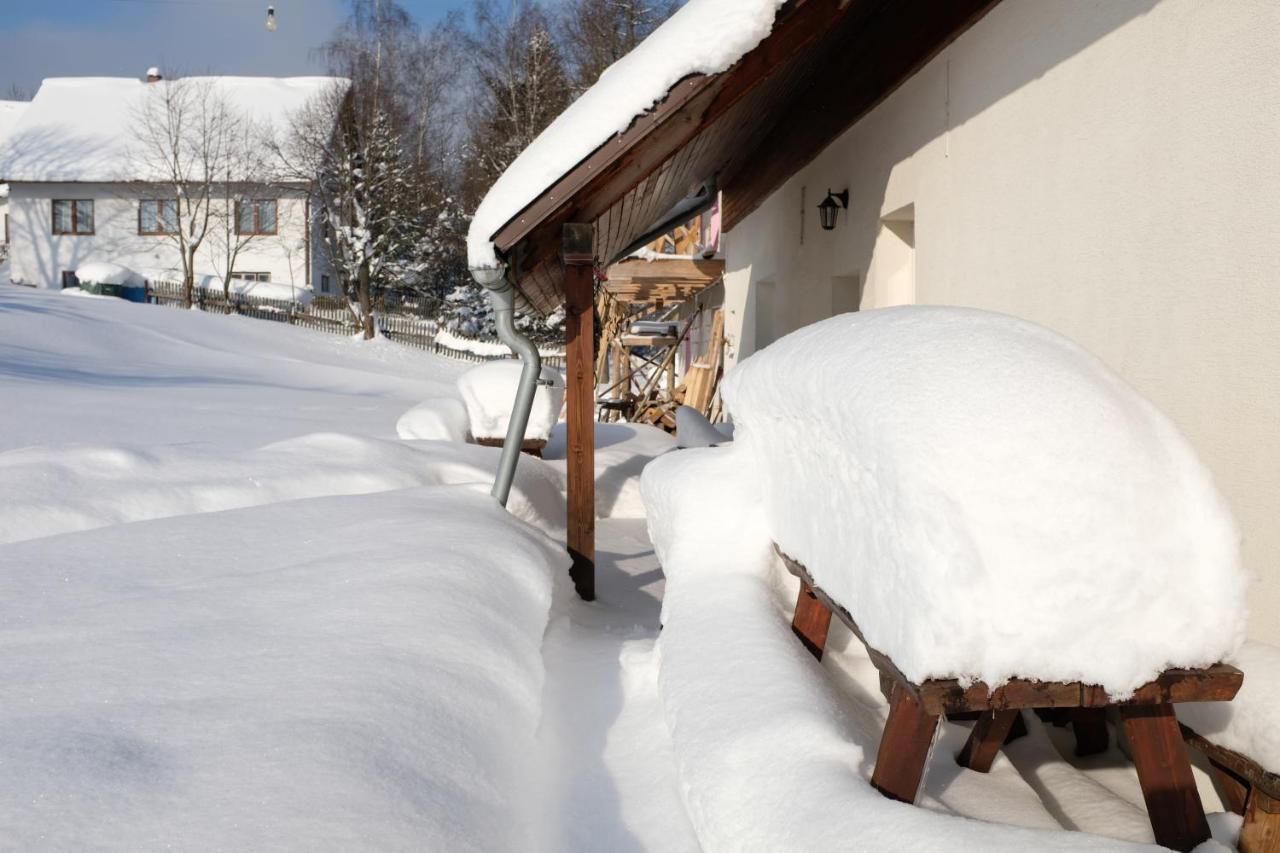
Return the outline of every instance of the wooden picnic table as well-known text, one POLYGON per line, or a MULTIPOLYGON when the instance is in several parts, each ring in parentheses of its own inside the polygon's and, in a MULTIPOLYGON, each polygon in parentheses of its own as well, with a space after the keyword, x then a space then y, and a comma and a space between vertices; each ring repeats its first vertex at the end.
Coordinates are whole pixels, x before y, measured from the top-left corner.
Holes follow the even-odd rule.
POLYGON ((777 553, 800 584, 792 628, 806 648, 821 660, 833 613, 861 640, 880 675, 880 687, 890 706, 871 782, 885 796, 907 803, 915 803, 940 716, 956 717, 977 714, 976 724, 956 761, 967 768, 986 773, 1024 709, 1068 709, 1082 754, 1106 749, 1106 708, 1119 709, 1157 843, 1186 852, 1211 836, 1173 704, 1180 702, 1232 700, 1244 678, 1237 668, 1221 663, 1204 669, 1168 669, 1125 700, 1113 700, 1100 685, 1015 679, 993 689, 980 681, 964 687, 957 679, 931 679, 918 684, 907 678, 888 656, 869 645, 849 612, 817 586, 806 568, 774 546, 777 553))

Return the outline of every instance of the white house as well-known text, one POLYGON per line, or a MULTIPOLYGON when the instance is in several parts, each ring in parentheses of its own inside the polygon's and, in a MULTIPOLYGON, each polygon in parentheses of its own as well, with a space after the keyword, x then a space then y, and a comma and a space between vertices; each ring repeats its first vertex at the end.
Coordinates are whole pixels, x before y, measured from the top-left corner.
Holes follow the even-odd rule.
MULTIPOLYGON (((829 2, 752 6, 753 14, 729 14, 733 4, 692 4, 612 68, 516 160, 476 211, 468 247, 473 269, 503 264, 525 297, 544 313, 566 304, 572 341, 591 341, 591 265, 607 265, 711 196, 698 188, 718 188, 723 222, 724 278, 716 294, 725 311, 726 365, 731 366, 791 331, 839 313, 910 303, 973 306, 1026 318, 1062 333, 1098 356, 1175 421, 1207 465, 1241 525, 1244 562, 1251 570, 1249 636, 1280 644, 1280 312, 1280 79, 1277 75, 1280 5, 1262 0, 1114 0, 1104 3, 985 0, 855 3, 829 2), (837 221, 821 224, 818 205, 830 197, 837 221)), ((592 387, 570 384, 569 444, 590 460, 592 387)), ((591 547, 590 475, 569 515, 591 547)), ((569 376, 591 377, 591 347, 570 347, 569 376)))
MULTIPOLYGON (((276 78, 190 77, 168 82, 154 75, 145 80, 126 78, 47 78, 6 138, 0 138, 0 179, 9 185, 10 280, 16 284, 55 289, 75 284, 74 271, 88 261, 111 261, 155 278, 181 279, 183 263, 174 232, 186 223, 164 149, 154 138, 166 115, 164 87, 180 86, 222 105, 242 122, 235 133, 251 138, 257 162, 253 183, 204 181, 212 200, 208 205, 216 220, 195 256, 194 273, 220 279, 227 273, 227 243, 238 245, 231 272, 237 278, 277 282, 322 293, 338 289, 324 255, 305 181, 297 180, 268 149, 285 136, 297 111, 347 82, 331 77, 276 78)), ((212 153, 187 130, 183 155, 190 162, 206 156, 225 157, 225 151, 212 153)), ((188 105, 187 127, 195 123, 195 106, 188 105)), ((196 165, 185 173, 202 172, 196 165)))

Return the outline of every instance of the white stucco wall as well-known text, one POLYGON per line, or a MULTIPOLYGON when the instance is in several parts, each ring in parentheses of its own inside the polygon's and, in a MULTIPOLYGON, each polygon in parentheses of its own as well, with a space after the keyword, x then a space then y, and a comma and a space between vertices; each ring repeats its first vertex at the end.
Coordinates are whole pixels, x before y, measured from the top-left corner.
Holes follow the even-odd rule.
POLYGON ((905 302, 970 305, 1015 314, 1057 329, 1097 354, 1172 417, 1192 440, 1242 524, 1245 561, 1257 577, 1251 596, 1251 637, 1280 645, 1280 3, 1263 0, 1006 0, 819 156, 725 237, 727 326, 732 360, 856 300, 864 309, 905 302), (820 232, 815 207, 828 189, 850 189, 850 207, 833 232, 820 232), (805 233, 800 243, 801 196, 805 233))
MULTIPOLYGON (((162 197, 161 191, 127 185, 97 184, 14 183, 10 196, 11 278, 15 283, 55 289, 61 287, 61 273, 90 261, 110 261, 138 270, 181 269, 180 251, 172 237, 138 235, 138 199, 162 197), (52 199, 87 199, 94 199, 95 235, 56 235, 52 234, 52 199)), ((300 191, 272 189, 269 196, 278 198, 278 234, 256 237, 242 249, 235 263, 236 272, 269 272, 273 281, 307 285, 307 203, 300 191)), ((225 265, 220 256, 222 243, 216 235, 209 235, 197 254, 196 269, 201 274, 221 275, 225 265)), ((312 280, 318 293, 321 274, 329 272, 313 239, 309 245, 313 255, 312 280)))

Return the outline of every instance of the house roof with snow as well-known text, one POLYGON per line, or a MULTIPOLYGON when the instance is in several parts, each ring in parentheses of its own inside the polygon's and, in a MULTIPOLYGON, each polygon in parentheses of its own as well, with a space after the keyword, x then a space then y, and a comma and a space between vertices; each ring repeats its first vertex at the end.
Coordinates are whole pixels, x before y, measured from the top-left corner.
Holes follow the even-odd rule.
POLYGON ((151 83, 132 78, 53 78, 44 80, 35 97, 6 138, 3 134, 3 116, 0 112, 0 179, 11 181, 109 182, 147 179, 139 167, 130 167, 130 151, 138 146, 137 126, 149 98, 158 97, 163 86, 210 86, 245 115, 278 135, 285 133, 292 117, 307 103, 335 87, 345 87, 348 82, 340 78, 315 76, 288 78, 242 77, 189 77, 151 83))
POLYGON ((839 135, 996 4, 999 0, 955 0, 941 5, 929 0, 690 0, 644 42, 604 72, 598 82, 551 124, 505 171, 476 210, 467 244, 472 268, 507 263, 508 274, 535 308, 548 313, 564 301, 560 255, 563 226, 571 222, 594 225, 593 253, 598 267, 615 261, 672 218, 696 212, 698 195, 709 201, 713 190, 721 192, 724 230, 731 228, 839 135))
POLYGON ((22 101, 0 100, 0 143, 4 140, 13 130, 29 106, 31 102, 22 101))

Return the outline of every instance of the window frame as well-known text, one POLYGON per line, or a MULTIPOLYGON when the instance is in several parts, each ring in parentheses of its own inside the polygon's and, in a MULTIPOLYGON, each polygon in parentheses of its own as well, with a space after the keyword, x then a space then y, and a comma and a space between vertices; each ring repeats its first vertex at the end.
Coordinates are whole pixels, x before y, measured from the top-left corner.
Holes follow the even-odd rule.
POLYGON ((236 280, 249 281, 257 283, 271 283, 271 273, 268 271, 233 271, 231 275, 231 279, 236 280))
POLYGON ((178 199, 156 198, 138 199, 137 226, 137 232, 139 236, 172 236, 178 234, 180 230, 178 219, 178 199), (157 204, 156 224, 161 226, 161 230, 149 231, 143 229, 143 207, 147 204, 157 204), (173 230, 163 230, 163 217, 160 215, 165 204, 172 205, 173 215, 173 230))
POLYGON ((274 236, 279 234, 278 198, 264 198, 258 199, 237 200, 235 211, 235 228, 237 236, 274 236), (262 206, 268 203, 272 205, 273 212, 272 223, 272 230, 262 230, 262 206), (243 211, 246 204, 251 206, 253 214, 252 221, 252 230, 247 231, 243 229, 244 220, 243 211))
POLYGON ((51 199, 51 234, 57 236, 94 236, 96 232, 96 208, 93 199, 56 199, 51 199), (57 210, 60 203, 69 205, 71 214, 70 221, 70 231, 59 230, 57 210), (79 230, 79 207, 80 203, 87 203, 89 207, 90 230, 86 231, 79 230))

